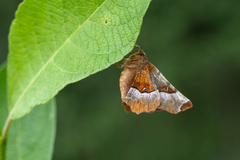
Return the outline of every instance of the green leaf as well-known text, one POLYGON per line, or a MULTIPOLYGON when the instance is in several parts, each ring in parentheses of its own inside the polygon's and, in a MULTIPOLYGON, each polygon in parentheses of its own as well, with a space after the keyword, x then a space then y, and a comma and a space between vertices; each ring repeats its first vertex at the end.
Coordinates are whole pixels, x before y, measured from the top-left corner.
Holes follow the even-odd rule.
POLYGON ((56 119, 55 100, 53 99, 46 104, 40 105, 38 107, 34 108, 32 112, 24 117, 13 121, 10 128, 7 140, 7 147, 6 160, 15 160, 19 159, 26 160, 51 160, 53 151, 54 145, 56 126, 56 119))
POLYGON ((65 1, 59 0, 25 0, 19 7, 16 13, 16 18, 13 22, 10 30, 9 41, 8 74, 8 91, 9 108, 10 114, 13 119, 21 117, 30 112, 31 108, 38 104, 44 103, 53 97, 66 85, 80 80, 92 74, 102 70, 108 67, 112 64, 122 59, 133 47, 140 31, 143 17, 151 0, 80 0, 82 1, 72 0, 65 1))
POLYGON ((5 122, 7 118, 8 113, 7 106, 7 97, 6 80, 6 69, 7 63, 3 63, 0 67, 0 160, 4 160, 5 156, 6 143, 5 142, 1 137, 2 137, 2 132, 4 125, 5 122))
POLYGON ((0 66, 0 136, 1 134, 2 129, 3 131, 4 124, 7 118, 8 113, 7 106, 7 96, 6 79, 6 69, 7 63, 5 63, 0 66))
MULTIPOLYGON (((39 107, 33 109, 32 113, 20 119, 14 120, 11 124, 8 134, 7 139, 7 145, 6 156, 7 160, 15 160, 19 159, 26 160, 46 160, 51 159, 54 145, 55 134, 56 128, 56 110, 55 99, 51 99, 47 104, 39 105, 39 107)), ((0 114, 1 126, 3 127, 7 117, 8 113, 7 109, 6 78, 6 63, 0 66, 0 114)), ((0 160, 4 153, 5 144, 0 144, 0 160)))

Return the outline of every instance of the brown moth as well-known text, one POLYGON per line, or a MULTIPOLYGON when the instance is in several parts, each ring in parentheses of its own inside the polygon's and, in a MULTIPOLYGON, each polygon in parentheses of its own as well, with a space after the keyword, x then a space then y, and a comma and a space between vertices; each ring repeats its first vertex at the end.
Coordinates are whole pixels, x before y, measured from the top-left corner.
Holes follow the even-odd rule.
POLYGON ((125 61, 123 65, 124 69, 121 74, 120 81, 120 86, 122 102, 125 108, 126 113, 127 112, 131 111, 137 114, 144 112, 150 113, 156 111, 165 110, 171 113, 176 114, 181 111, 185 110, 192 107, 191 101, 178 91, 161 73, 156 67, 149 62, 144 52, 138 48, 138 52, 133 54, 127 59, 125 61))

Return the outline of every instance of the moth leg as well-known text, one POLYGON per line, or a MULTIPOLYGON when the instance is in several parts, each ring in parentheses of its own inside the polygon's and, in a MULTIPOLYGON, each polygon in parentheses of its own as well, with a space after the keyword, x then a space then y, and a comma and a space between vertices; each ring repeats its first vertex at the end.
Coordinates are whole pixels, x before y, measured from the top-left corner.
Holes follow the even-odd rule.
POLYGON ((138 50, 139 51, 140 51, 140 47, 136 41, 135 46, 138 50))
POLYGON ((113 64, 118 68, 122 69, 124 66, 123 64, 115 63, 113 64))
MULTIPOLYGON (((124 67, 124 64, 121 64, 118 62, 113 64, 115 65, 115 66, 121 69, 124 67)), ((126 61, 127 58, 124 58, 120 61, 122 62, 126 61)))

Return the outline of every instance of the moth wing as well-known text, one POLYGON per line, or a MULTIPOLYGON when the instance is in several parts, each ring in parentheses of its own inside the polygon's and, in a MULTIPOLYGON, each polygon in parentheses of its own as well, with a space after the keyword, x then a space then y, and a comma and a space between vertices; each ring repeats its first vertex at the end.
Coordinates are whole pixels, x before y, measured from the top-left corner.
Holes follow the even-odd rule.
POLYGON ((126 68, 122 71, 120 79, 120 88, 122 101, 125 102, 126 100, 125 98, 128 92, 131 87, 133 81, 135 77, 137 70, 135 68, 129 69, 131 68, 126 68))
POLYGON ((161 102, 160 106, 156 109, 158 110, 165 110, 171 113, 176 114, 187 109, 192 107, 192 105, 191 101, 187 98, 181 93, 178 91, 174 92, 176 93, 169 93, 171 94, 164 92, 160 92, 160 96, 161 102))
POLYGON ((181 111, 183 111, 187 109, 192 107, 192 102, 176 89, 162 74, 155 66, 150 63, 150 67, 149 67, 152 78, 155 84, 156 84, 159 91, 161 104, 157 107, 157 110, 165 110, 171 113, 176 114, 181 111))
POLYGON ((166 79, 163 75, 155 66, 150 63, 148 64, 150 64, 149 67, 151 75, 152 78, 157 87, 157 89, 160 91, 158 92, 163 92, 172 93, 176 92, 176 88, 166 79))
POLYGON ((160 95, 157 89, 157 86, 152 82, 149 70, 149 68, 145 65, 137 72, 135 77, 129 90, 125 98, 126 101, 124 103, 125 109, 126 111, 130 109, 131 111, 136 113, 139 114, 143 112, 147 112, 147 113, 155 111, 160 104, 160 95))

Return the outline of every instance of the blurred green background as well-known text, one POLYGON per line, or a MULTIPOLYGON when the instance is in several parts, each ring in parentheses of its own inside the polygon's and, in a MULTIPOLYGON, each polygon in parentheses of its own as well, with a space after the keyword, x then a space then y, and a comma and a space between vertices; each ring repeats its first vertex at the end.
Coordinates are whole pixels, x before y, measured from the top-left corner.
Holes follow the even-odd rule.
MULTIPOLYGON (((175 115, 163 111, 150 114, 141 114, 125 113, 124 108, 121 104, 119 85, 120 69, 112 66, 79 82, 69 85, 57 94, 57 133, 53 160, 93 160, 98 159, 131 160, 136 159, 140 160, 151 159, 184 160, 188 159, 201 160, 240 160, 240 86, 240 0, 204 0, 200 1, 178 0, 156 0, 152 1, 144 19, 138 43, 147 54, 149 61, 155 65, 175 87, 193 102, 193 108, 175 115)), ((10 25, 20 0, 1 0, 0 5, 0 64, 5 61, 8 53, 7 40, 10 25)))

